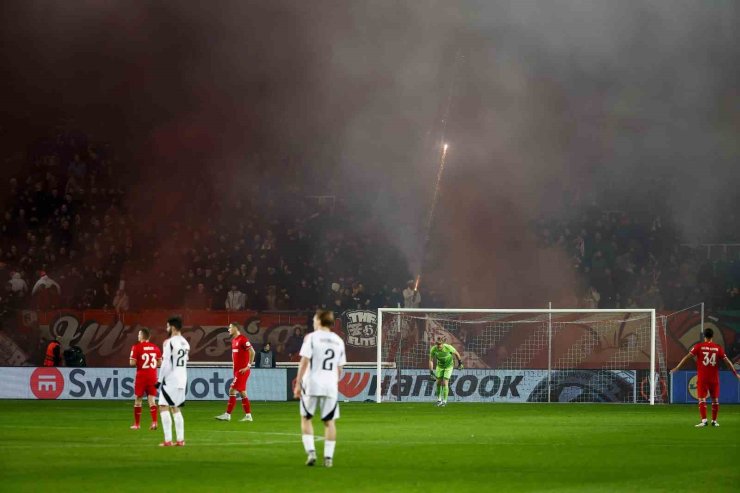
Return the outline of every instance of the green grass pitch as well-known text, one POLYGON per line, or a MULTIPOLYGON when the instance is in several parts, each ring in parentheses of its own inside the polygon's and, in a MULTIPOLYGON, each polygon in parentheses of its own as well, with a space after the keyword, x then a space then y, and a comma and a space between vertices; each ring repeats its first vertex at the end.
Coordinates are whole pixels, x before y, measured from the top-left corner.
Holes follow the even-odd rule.
MULTIPOLYGON (((162 431, 128 430, 132 420, 131 403, 118 401, 0 401, 0 491, 159 491, 348 492, 523 491, 574 492, 599 491, 694 491, 702 487, 717 491, 738 491, 740 480, 740 406, 723 405, 718 428, 695 429, 693 425, 698 422, 696 406, 680 405, 522 404, 452 404, 438 409, 431 403, 342 403, 334 468, 306 467, 300 436, 297 403, 253 403, 254 423, 238 422, 241 412, 238 406, 232 422, 218 422, 212 417, 223 412, 224 402, 189 402, 184 409, 187 445, 183 448, 158 448, 162 431)), ((148 427, 150 420, 145 408, 141 425, 148 427)), ((324 445, 317 441, 319 456, 324 445)))

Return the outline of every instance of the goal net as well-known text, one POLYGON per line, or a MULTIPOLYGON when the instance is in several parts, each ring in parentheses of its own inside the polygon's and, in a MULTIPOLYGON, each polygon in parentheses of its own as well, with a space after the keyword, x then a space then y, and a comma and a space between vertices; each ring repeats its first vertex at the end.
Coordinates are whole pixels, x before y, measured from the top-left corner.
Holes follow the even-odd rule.
POLYGON ((434 399, 434 381, 429 372, 429 350, 439 336, 455 347, 462 356, 464 369, 453 371, 449 384, 449 399, 464 401, 525 402, 595 402, 648 403, 665 402, 668 394, 664 328, 652 309, 610 310, 463 310, 391 309, 385 308, 378 311, 377 375, 380 388, 376 395, 376 401, 430 401, 434 399))

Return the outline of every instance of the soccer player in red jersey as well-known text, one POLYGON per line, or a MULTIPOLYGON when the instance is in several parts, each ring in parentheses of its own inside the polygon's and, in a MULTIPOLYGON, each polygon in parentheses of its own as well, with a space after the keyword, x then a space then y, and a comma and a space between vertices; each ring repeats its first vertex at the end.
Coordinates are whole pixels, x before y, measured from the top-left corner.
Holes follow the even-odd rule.
POLYGON ((150 336, 150 331, 146 328, 141 328, 138 333, 138 343, 132 346, 130 357, 130 366, 136 366, 136 371, 135 384, 134 423, 129 429, 139 429, 142 410, 142 398, 146 393, 152 422, 150 430, 157 430, 157 407, 155 404, 155 397, 157 393, 157 368, 161 363, 161 351, 157 345, 149 342, 150 336))
POLYGON ((255 352, 248 338, 240 333, 239 325, 232 322, 227 329, 232 338, 231 344, 232 350, 232 358, 234 377, 229 390, 229 399, 225 413, 216 417, 216 419, 224 421, 230 421, 232 412, 236 404, 236 396, 237 392, 242 396, 242 404, 245 415, 240 421, 253 421, 250 402, 247 396, 246 388, 248 380, 254 360, 255 352))
POLYGON ((712 426, 719 426, 717 419, 719 408, 719 373, 718 362, 722 360, 733 372, 739 380, 740 376, 727 356, 722 347, 712 341, 713 337, 713 331, 710 327, 704 330, 704 341, 693 346, 689 353, 671 370, 672 374, 684 365, 692 357, 696 359, 697 373, 697 391, 701 421, 696 427, 707 427, 707 411, 706 400, 708 394, 712 400, 712 426))

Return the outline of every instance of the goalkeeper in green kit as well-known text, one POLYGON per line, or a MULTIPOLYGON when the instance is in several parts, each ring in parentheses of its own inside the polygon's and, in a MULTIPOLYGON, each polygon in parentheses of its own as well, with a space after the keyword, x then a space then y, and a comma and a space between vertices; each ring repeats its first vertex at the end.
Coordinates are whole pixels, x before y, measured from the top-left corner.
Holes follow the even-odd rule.
POLYGON ((435 344, 430 348, 429 359, 429 368, 433 378, 436 380, 436 386, 437 406, 446 406, 449 389, 448 384, 454 365, 453 355, 457 358, 458 364, 458 369, 463 369, 462 358, 456 349, 451 344, 446 344, 443 337, 438 337, 435 344), (432 366, 436 358, 436 369, 432 366))

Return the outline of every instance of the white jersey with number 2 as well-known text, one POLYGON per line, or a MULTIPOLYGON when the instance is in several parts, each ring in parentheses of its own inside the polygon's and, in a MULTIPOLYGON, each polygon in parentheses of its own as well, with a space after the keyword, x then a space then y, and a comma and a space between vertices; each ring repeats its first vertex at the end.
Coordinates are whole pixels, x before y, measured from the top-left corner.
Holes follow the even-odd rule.
POLYGON ((302 383, 303 393, 310 396, 321 396, 336 397, 338 393, 338 368, 346 365, 345 345, 342 339, 335 333, 326 331, 316 331, 306 335, 299 356, 308 358, 310 363, 307 371, 304 375, 302 383))
POLYGON ((187 384, 187 365, 190 347, 186 339, 182 335, 177 335, 166 340, 163 345, 162 364, 160 370, 159 381, 166 383, 168 387, 174 387, 180 389, 184 389, 187 384))

